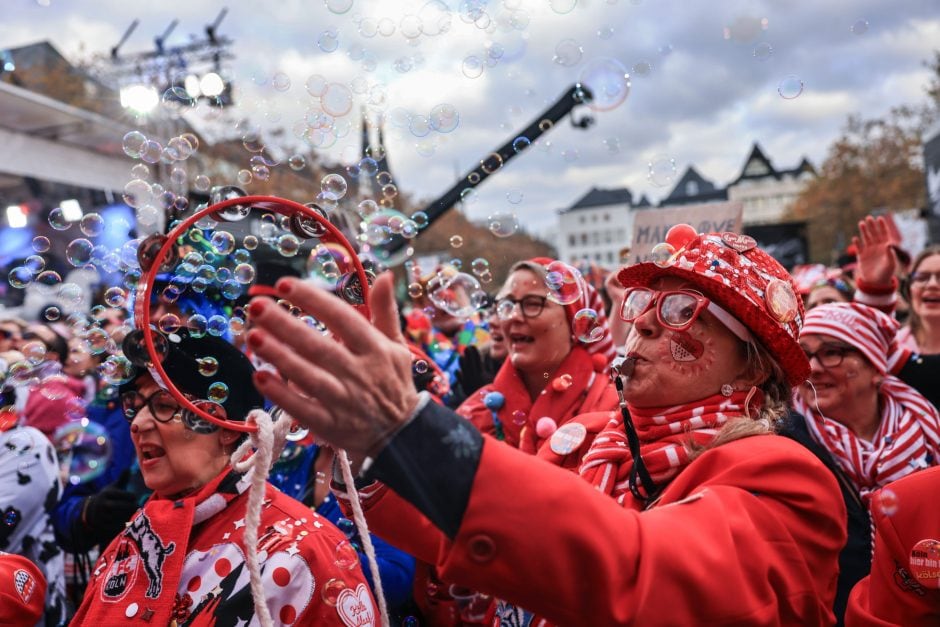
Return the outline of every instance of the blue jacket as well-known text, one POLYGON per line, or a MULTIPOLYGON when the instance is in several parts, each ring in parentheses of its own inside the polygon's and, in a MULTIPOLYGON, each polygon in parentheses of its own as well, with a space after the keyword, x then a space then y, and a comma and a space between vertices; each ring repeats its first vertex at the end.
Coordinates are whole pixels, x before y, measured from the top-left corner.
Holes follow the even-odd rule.
POLYGON ((136 454, 130 436, 129 426, 123 415, 119 402, 115 399, 96 398, 87 408, 88 419, 103 426, 107 431, 111 446, 111 457, 103 473, 91 480, 75 484, 66 482, 62 496, 52 514, 53 524, 57 540, 62 547, 71 552, 83 552, 95 545, 81 521, 81 517, 85 497, 98 493, 104 487, 118 480, 125 471, 136 468, 136 454))

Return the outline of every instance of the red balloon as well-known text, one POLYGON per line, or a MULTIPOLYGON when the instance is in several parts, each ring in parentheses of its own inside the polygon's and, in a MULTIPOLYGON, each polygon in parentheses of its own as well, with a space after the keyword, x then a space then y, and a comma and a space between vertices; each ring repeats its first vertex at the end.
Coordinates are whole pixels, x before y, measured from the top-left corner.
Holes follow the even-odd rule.
POLYGON ((683 247, 698 235, 695 229, 691 225, 685 224, 676 224, 668 230, 665 241, 677 250, 683 247))

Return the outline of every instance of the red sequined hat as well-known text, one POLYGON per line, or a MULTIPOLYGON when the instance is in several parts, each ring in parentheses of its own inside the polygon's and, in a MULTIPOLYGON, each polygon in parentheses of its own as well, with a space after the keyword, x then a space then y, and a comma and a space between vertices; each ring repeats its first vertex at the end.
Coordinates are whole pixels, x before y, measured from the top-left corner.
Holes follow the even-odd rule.
POLYGON ((748 328, 780 363, 791 385, 796 386, 806 380, 811 368, 798 342, 804 311, 791 277, 775 259, 759 248, 752 237, 729 232, 698 234, 689 225, 679 225, 668 232, 667 242, 654 248, 653 255, 656 261, 637 264, 623 269, 617 276, 624 287, 647 287, 659 277, 672 276, 686 280, 693 284, 708 298, 727 311, 748 328))

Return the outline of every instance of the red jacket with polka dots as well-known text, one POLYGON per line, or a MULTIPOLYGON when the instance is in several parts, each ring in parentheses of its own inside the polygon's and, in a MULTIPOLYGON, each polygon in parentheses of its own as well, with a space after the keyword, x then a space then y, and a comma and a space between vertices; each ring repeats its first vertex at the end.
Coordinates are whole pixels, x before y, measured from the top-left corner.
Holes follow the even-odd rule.
MULTIPOLYGON (((247 484, 231 471, 221 475, 194 494, 178 500, 151 498, 100 556, 84 598, 72 625, 113 625, 140 620, 149 624, 212 625, 257 624, 245 551, 247 484)), ((267 484, 258 535, 259 560, 267 606, 275 625, 334 625, 348 627, 378 626, 380 622, 376 604, 362 574, 355 550, 329 521, 267 484)))

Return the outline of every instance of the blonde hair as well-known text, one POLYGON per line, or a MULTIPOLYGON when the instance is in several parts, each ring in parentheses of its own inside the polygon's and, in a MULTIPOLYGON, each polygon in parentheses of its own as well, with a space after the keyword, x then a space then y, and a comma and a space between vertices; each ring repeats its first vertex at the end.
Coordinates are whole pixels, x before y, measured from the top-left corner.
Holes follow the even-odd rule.
POLYGON ((694 459, 706 451, 730 442, 748 437, 776 433, 786 412, 792 388, 787 381, 787 376, 780 364, 758 340, 739 343, 745 352, 748 366, 745 376, 751 378, 767 377, 757 387, 763 394, 763 403, 755 416, 744 416, 732 419, 723 425, 716 436, 710 443, 703 445, 695 443, 691 439, 683 444, 691 459, 694 459))

